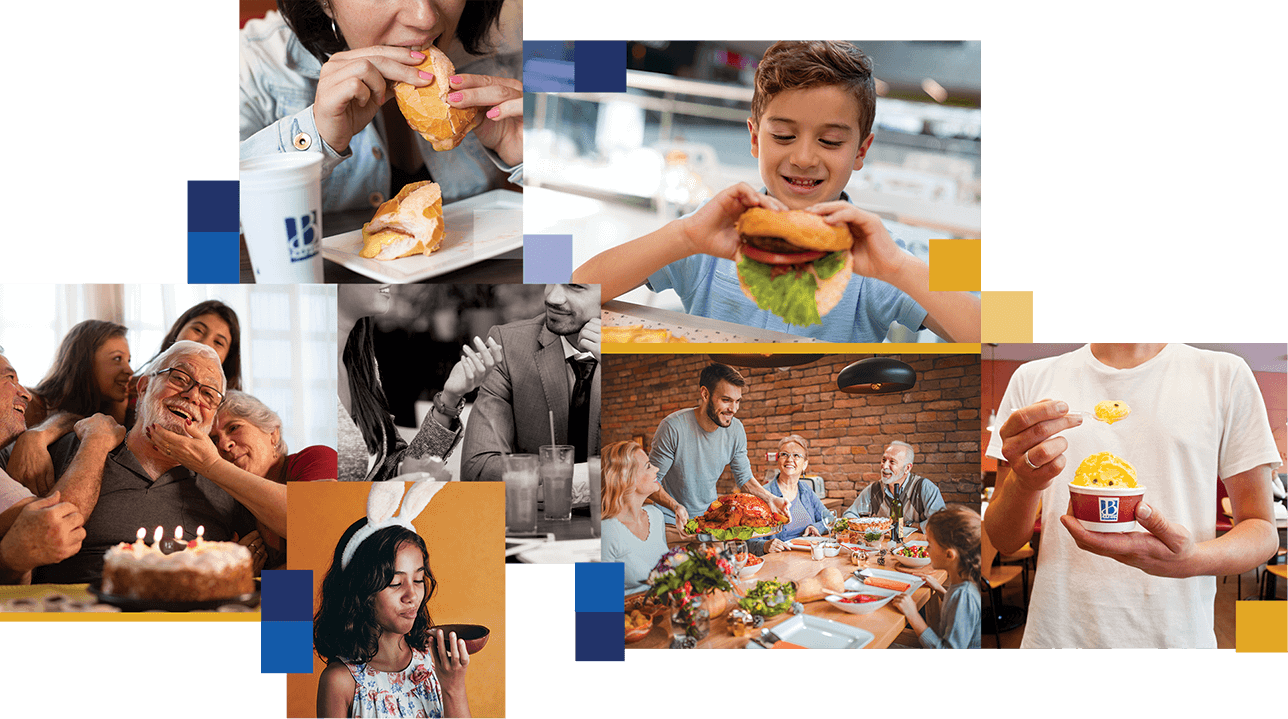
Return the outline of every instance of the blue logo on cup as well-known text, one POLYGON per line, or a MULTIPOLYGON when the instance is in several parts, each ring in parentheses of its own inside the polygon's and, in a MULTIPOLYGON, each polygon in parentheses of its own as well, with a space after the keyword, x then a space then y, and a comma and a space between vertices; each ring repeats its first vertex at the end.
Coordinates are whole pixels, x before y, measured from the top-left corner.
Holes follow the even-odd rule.
POLYGON ((1100 521, 1107 522, 1114 522, 1118 521, 1119 507, 1119 498, 1113 497, 1099 497, 1099 504, 1100 521))
POLYGON ((309 215, 305 215, 298 218, 298 228, 296 217, 285 217, 288 249, 291 262, 305 261, 318 253, 318 244, 315 229, 317 225, 317 211, 312 211, 309 215))

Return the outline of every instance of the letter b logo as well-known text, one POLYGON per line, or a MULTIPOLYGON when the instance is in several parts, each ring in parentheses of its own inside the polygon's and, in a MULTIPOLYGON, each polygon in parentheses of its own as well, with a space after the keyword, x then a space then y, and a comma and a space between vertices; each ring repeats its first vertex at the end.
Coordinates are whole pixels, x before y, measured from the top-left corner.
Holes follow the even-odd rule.
POLYGON ((317 210, 299 217, 289 217, 285 218, 288 249, 291 262, 306 260, 316 255, 318 250, 317 233, 317 210))

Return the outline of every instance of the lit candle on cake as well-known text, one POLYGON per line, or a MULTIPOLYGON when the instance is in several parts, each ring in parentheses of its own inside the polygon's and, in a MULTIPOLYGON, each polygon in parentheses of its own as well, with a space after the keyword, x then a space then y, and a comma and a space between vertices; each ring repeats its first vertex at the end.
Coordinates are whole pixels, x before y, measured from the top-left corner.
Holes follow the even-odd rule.
POLYGON ((163 530, 161 526, 157 526, 154 532, 154 542, 152 546, 153 550, 160 552, 161 550, 161 541, 163 537, 163 530))
POLYGON ((199 547, 203 541, 204 529, 204 525, 199 525, 197 532, 197 543, 199 547))
POLYGON ((137 557, 140 552, 146 550, 146 544, 143 542, 146 535, 146 530, 141 527, 137 530, 136 537, 136 541, 132 546, 133 553, 137 557))
POLYGON ((176 527, 176 528, 174 537, 176 541, 182 542, 183 533, 183 529, 181 525, 176 527))

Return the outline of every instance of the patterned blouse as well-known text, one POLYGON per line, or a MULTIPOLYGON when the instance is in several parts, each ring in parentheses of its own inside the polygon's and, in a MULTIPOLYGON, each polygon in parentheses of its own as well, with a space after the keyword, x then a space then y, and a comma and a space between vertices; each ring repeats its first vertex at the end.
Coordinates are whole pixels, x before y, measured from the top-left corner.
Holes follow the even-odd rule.
POLYGON ((368 664, 357 664, 341 659, 357 682, 350 717, 442 717, 444 712, 441 690, 428 655, 413 648, 411 661, 405 669, 399 672, 389 672, 372 669, 368 664))

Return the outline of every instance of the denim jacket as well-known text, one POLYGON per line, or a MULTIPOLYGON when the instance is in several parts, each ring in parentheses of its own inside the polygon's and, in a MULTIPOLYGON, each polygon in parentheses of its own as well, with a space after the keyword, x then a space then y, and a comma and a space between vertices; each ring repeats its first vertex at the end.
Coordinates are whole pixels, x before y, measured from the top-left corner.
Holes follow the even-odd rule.
MULTIPOLYGON (((323 207, 329 212, 374 208, 392 196, 391 175, 381 115, 352 138, 345 153, 337 153, 318 136, 312 108, 322 64, 305 49, 278 12, 270 11, 265 18, 249 21, 240 33, 240 98, 239 107, 240 155, 242 159, 283 152, 310 151, 323 153, 322 176, 323 207)), ((437 152, 415 134, 431 177, 441 186, 444 202, 467 198, 498 186, 507 173, 511 182, 522 184, 522 165, 507 167, 471 133, 461 145, 451 151, 437 152)), ((505 55, 479 59, 462 68, 462 72, 509 77, 519 77, 520 58, 505 55)))

